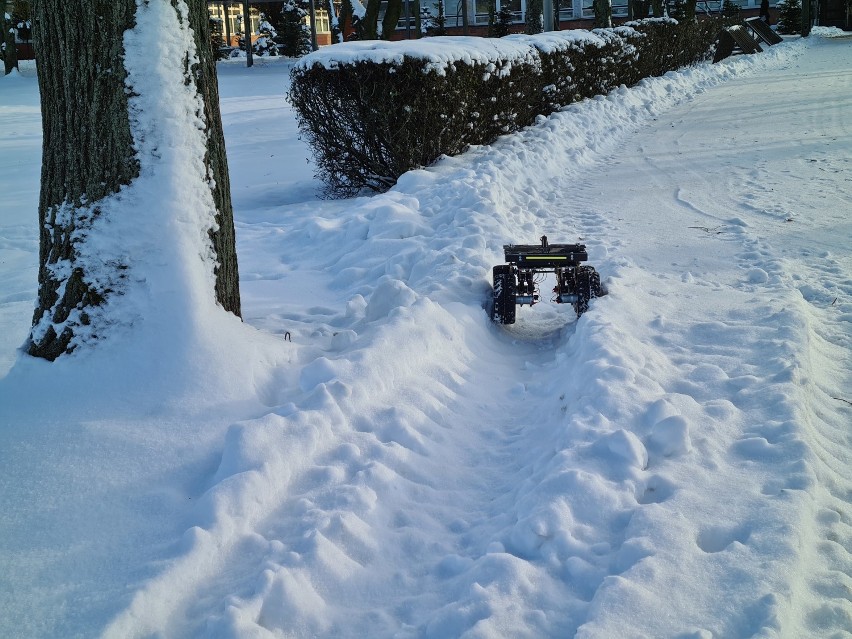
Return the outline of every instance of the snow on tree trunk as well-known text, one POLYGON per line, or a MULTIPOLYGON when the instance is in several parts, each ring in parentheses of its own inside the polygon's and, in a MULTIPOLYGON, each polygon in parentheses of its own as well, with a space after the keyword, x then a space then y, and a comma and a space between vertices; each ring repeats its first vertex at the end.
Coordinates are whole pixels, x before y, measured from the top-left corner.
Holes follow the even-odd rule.
POLYGON ((39 209, 40 257, 38 302, 28 343, 28 353, 51 360, 128 327, 134 327, 165 307, 177 314, 192 308, 202 310, 217 303, 237 315, 241 314, 232 209, 213 55, 209 45, 208 18, 205 0, 95 0, 78 4, 61 0, 34 1, 34 38, 41 96, 44 141, 39 209), (182 305, 165 303, 167 298, 180 298, 182 305))

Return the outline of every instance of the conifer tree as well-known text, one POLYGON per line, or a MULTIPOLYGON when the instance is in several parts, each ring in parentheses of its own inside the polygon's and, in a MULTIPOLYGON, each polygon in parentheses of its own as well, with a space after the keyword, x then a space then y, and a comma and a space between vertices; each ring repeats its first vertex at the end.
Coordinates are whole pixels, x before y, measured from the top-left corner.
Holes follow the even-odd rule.
POLYGON ((227 58, 229 49, 223 46, 225 39, 222 19, 210 17, 209 21, 210 37, 210 44, 215 59, 220 60, 227 58))
POLYGON ((277 56, 279 52, 277 45, 274 39, 278 35, 276 29, 270 22, 265 14, 261 13, 256 40, 253 44, 253 54, 260 56, 277 56))
POLYGON ((779 33, 786 34, 796 34, 801 32, 802 22, 802 6, 800 0, 781 0, 777 7, 779 14, 777 29, 779 33))
POLYGON ((424 6, 420 10, 422 29, 425 34, 431 36, 442 36, 446 35, 446 18, 444 0, 437 0, 435 7, 435 14, 433 14, 428 7, 424 6))
POLYGON ((496 0, 488 0, 487 6, 488 8, 488 22, 487 37, 500 37, 497 33, 496 28, 497 24, 496 9, 496 0))
POLYGON ((526 26, 525 33, 529 35, 534 35, 543 31, 543 4, 542 0, 527 0, 526 26))
POLYGON ((281 42, 279 53, 284 56, 298 58, 312 51, 311 43, 310 28, 305 24, 304 19, 307 15, 307 11, 298 5, 296 0, 288 0, 282 8, 281 30, 279 35, 281 42))
POLYGON ((721 7, 721 15, 730 22, 733 23, 739 22, 741 15, 741 8, 737 3, 730 0, 724 0, 721 7))

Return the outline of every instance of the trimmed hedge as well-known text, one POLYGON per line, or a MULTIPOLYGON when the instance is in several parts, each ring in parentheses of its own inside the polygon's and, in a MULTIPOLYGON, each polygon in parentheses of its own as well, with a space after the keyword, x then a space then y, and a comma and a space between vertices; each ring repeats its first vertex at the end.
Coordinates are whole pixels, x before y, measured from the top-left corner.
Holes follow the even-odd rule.
POLYGON ((532 36, 516 35, 498 39, 441 37, 407 42, 356 42, 328 47, 304 58, 292 71, 289 98, 296 111, 299 127, 316 154, 317 176, 325 182, 330 196, 351 196, 365 189, 385 192, 405 171, 429 165, 443 155, 457 155, 471 145, 489 144, 500 136, 532 124, 537 116, 548 114, 578 100, 606 93, 621 85, 631 86, 640 80, 712 58, 719 22, 711 19, 681 24, 669 19, 648 19, 611 29, 553 32, 532 36))

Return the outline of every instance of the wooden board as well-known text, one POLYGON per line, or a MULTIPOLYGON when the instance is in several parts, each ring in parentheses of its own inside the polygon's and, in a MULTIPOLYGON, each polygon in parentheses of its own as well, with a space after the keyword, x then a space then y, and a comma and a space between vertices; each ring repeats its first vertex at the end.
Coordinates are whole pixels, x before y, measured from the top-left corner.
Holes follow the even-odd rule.
POLYGON ((768 24, 758 17, 745 19, 745 24, 753 31, 755 35, 769 45, 780 44, 783 40, 777 33, 770 28, 768 24))

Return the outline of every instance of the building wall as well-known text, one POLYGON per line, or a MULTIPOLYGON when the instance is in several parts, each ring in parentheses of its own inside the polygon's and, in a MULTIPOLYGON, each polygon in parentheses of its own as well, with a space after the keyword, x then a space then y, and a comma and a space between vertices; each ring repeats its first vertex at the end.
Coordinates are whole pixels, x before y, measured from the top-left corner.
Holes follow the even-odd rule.
MULTIPOLYGON (((212 18, 228 20, 228 30, 223 29, 223 45, 238 46, 238 34, 242 32, 241 19, 243 8, 243 2, 226 2, 222 0, 208 0, 208 8, 212 18), (228 42, 228 32, 231 36, 228 42)), ((269 16, 276 12, 280 12, 284 4, 281 0, 253 0, 249 3, 250 7, 252 41, 256 40, 258 30, 260 22, 260 14, 263 13, 269 16)), ((326 45, 331 43, 330 21, 327 11, 318 8, 315 12, 318 45, 326 45)))
MULTIPOLYGON (((577 21, 590 20, 594 18, 593 0, 561 0, 559 15, 561 24, 567 25, 577 21)), ((470 27, 488 26, 488 0, 462 0, 467 2, 470 27)), ((495 0, 496 6, 495 10, 499 11, 503 3, 507 1, 515 17, 515 24, 525 23, 526 0, 495 0)), ((462 26, 460 5, 445 1, 446 26, 456 28, 462 26)), ((698 0, 697 13, 719 13, 722 4, 721 0, 698 0)), ((627 18, 627 0, 612 0, 612 18, 627 18)), ((760 6, 760 0, 732 0, 746 12, 753 10, 757 12, 760 6)), ((429 0, 422 0, 422 6, 429 8, 433 15, 437 15, 437 3, 429 0)), ((770 0, 770 7, 775 7, 778 0, 770 0)), ((840 3, 845 0, 833 0, 840 3)), ((567 26, 561 28, 572 28, 567 26)))
POLYGON ((840 28, 848 31, 852 30, 852 6, 845 0, 818 0, 816 14, 817 20, 817 24, 821 26, 831 26, 840 28))

